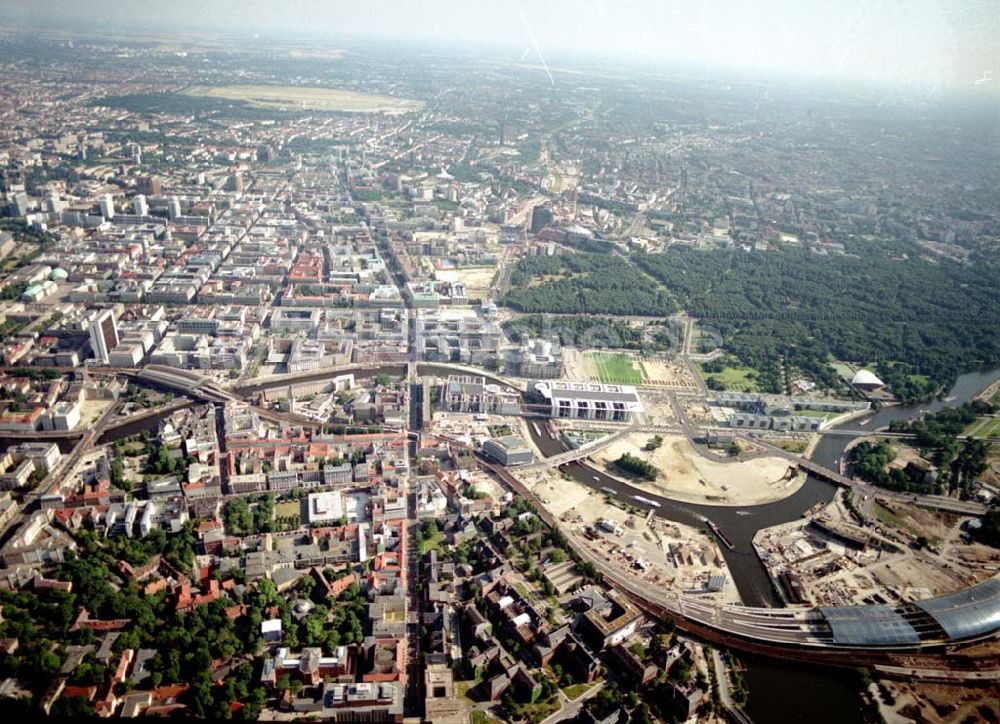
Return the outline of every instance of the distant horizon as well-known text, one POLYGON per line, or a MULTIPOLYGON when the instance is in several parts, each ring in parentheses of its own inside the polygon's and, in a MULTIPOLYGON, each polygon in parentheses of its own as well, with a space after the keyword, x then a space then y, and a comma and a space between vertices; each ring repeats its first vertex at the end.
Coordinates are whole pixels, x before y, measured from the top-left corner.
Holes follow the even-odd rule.
POLYGON ((682 68, 701 73, 735 73, 761 79, 814 80, 853 87, 934 94, 951 91, 994 98, 1000 83, 1000 7, 983 0, 868 4, 852 0, 835 12, 818 6, 803 10, 789 0, 777 0, 775 9, 718 0, 701 9, 659 6, 648 0, 624 0, 612 10, 605 0, 555 0, 551 3, 492 4, 474 0, 456 7, 442 0, 431 0, 418 4, 387 0, 364 7, 335 1, 289 0, 280 6, 261 1, 195 3, 190 0, 177 0, 168 7, 131 3, 123 7, 113 0, 84 0, 70 5, 7 7, 0 11, 0 23, 25 31, 108 32, 139 35, 156 31, 291 40, 298 34, 307 43, 375 41, 462 52, 481 48, 491 53, 516 53, 526 64, 607 62, 637 69, 682 68))

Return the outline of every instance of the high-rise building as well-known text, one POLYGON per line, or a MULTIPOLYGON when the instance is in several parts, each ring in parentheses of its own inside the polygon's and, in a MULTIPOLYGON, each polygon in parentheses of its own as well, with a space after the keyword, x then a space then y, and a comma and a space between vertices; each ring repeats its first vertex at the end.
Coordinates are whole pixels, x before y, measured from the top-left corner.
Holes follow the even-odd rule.
POLYGON ((134 196, 133 203, 133 210, 136 215, 141 216, 148 216, 149 211, 148 208, 148 204, 145 196, 141 194, 134 196))
POLYGON ((92 348, 96 359, 103 363, 107 364, 109 360, 109 354, 119 343, 119 338, 116 319, 112 310, 106 309, 97 314, 90 322, 88 328, 92 348))
POLYGON ((114 202, 111 194, 106 194, 101 197, 99 205, 102 217, 109 220, 114 217, 114 202))
POLYGON ((175 219, 181 215, 181 207, 180 200, 175 196, 171 196, 168 202, 168 216, 171 220, 175 219))
POLYGON ((157 176, 151 176, 144 179, 140 183, 140 189, 145 193, 155 196, 161 194, 161 179, 157 176))
POLYGON ((30 211, 30 202, 27 193, 22 191, 12 195, 12 206, 15 216, 26 216, 30 211))
POLYGON ((543 206, 535 206, 532 211, 530 229, 532 233, 537 233, 547 226, 552 223, 554 217, 552 211, 543 206))
POLYGON ((257 150, 257 160, 264 162, 274 162, 276 155, 274 148, 266 144, 261 146, 257 150))

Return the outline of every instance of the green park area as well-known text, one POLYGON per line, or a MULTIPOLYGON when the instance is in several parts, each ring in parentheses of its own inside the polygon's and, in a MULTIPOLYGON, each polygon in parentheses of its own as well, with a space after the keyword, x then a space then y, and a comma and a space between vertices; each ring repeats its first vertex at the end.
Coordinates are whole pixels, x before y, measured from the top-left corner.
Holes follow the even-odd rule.
POLYGON ((727 357, 725 362, 718 360, 700 364, 699 369, 709 389, 745 392, 759 392, 760 388, 757 379, 757 375, 754 369, 740 364, 731 357, 727 357))
POLYGON ((610 383, 636 385, 642 383, 643 377, 641 370, 637 369, 634 361, 630 356, 619 353, 598 353, 593 356, 594 365, 601 383, 610 383))

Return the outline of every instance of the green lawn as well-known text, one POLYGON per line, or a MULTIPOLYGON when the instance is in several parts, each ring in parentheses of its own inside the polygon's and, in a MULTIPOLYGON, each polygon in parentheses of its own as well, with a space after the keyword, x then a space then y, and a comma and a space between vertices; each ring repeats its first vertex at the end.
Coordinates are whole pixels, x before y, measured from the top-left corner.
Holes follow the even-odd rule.
POLYGON ((478 711, 472 711, 470 714, 470 724, 488 724, 492 721, 484 712, 478 711))
MULTIPOLYGON (((455 681, 455 692, 457 697, 464 700, 469 703, 475 703, 475 700, 469 696, 469 691, 481 683, 481 679, 473 681, 455 681)), ((485 722, 492 721, 481 712, 473 712, 473 714, 480 713, 484 718, 480 720, 473 718, 472 722, 481 721, 485 722)))
POLYGON ((874 503, 872 509, 878 519, 886 525, 894 529, 906 531, 915 536, 921 533, 897 515, 885 507, 878 503, 874 503))
POLYGON ((439 531, 433 535, 428 537, 419 544, 419 551, 422 556, 424 554, 432 549, 436 549, 439 556, 442 552, 442 547, 441 547, 445 537, 443 532, 439 531))
POLYGON ((287 501, 278 503, 275 506, 275 518, 288 517, 299 517, 301 514, 301 501, 287 501))
POLYGON ((880 521, 894 528, 900 528, 904 527, 902 520, 891 511, 878 503, 874 503, 872 506, 872 510, 880 521))
POLYGON ((807 442, 800 440, 774 440, 773 444, 789 452, 796 453, 800 453, 804 452, 807 446, 807 442))
POLYGON ((808 409, 803 409, 794 411, 794 415, 798 416, 811 417, 826 419, 831 419, 843 414, 842 412, 825 411, 808 409))
POLYGON ((584 683, 574 684, 564 688, 563 691, 566 696, 569 700, 574 701, 581 696, 595 685, 597 682, 588 684, 584 683))
POLYGON ((538 724, 542 721, 558 711, 562 707, 558 698, 554 696, 548 701, 531 704, 522 704, 518 705, 514 713, 516 717, 527 721, 531 724, 538 724))
POLYGON ((600 381, 604 383, 611 383, 635 385, 643 383, 643 373, 636 367, 632 358, 624 354, 597 353, 593 355, 594 364, 600 381))
POLYGON ((995 438, 1000 437, 1000 419, 991 419, 990 418, 977 420, 965 429, 964 434, 971 435, 977 438, 995 438))
POLYGON ((988 424, 983 418, 977 418, 962 430, 961 434, 967 436, 975 436, 980 428, 988 424))
POLYGON ((830 363, 838 375, 849 380, 852 379, 855 374, 851 367, 844 363, 835 361, 830 363))
POLYGON ((702 375, 706 382, 710 379, 714 379, 720 382, 727 391, 758 392, 759 388, 756 380, 750 376, 755 372, 752 368, 737 366, 728 366, 724 367, 722 372, 714 373, 710 372, 706 372, 699 366, 702 375))
POLYGON ((991 396, 991 403, 995 405, 1000 406, 1000 390, 998 390, 991 396))

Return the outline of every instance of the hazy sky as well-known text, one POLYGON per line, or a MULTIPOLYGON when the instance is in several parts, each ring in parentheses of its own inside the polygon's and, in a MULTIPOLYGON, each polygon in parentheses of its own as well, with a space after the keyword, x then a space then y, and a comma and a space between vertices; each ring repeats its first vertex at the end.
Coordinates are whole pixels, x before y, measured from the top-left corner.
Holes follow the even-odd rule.
MULTIPOLYGON (((849 80, 902 82, 927 87, 972 87, 976 79, 1000 75, 1000 0, 359 0, 55 0, 0 0, 0 18, 39 23, 51 17, 82 18, 100 22, 181 26, 193 22, 205 29, 306 31, 341 36, 373 35, 417 40, 483 42, 522 51, 533 47, 531 31, 549 61, 567 51, 769 71, 782 71, 849 80)), ((979 85, 1000 84, 1000 77, 979 85)))

